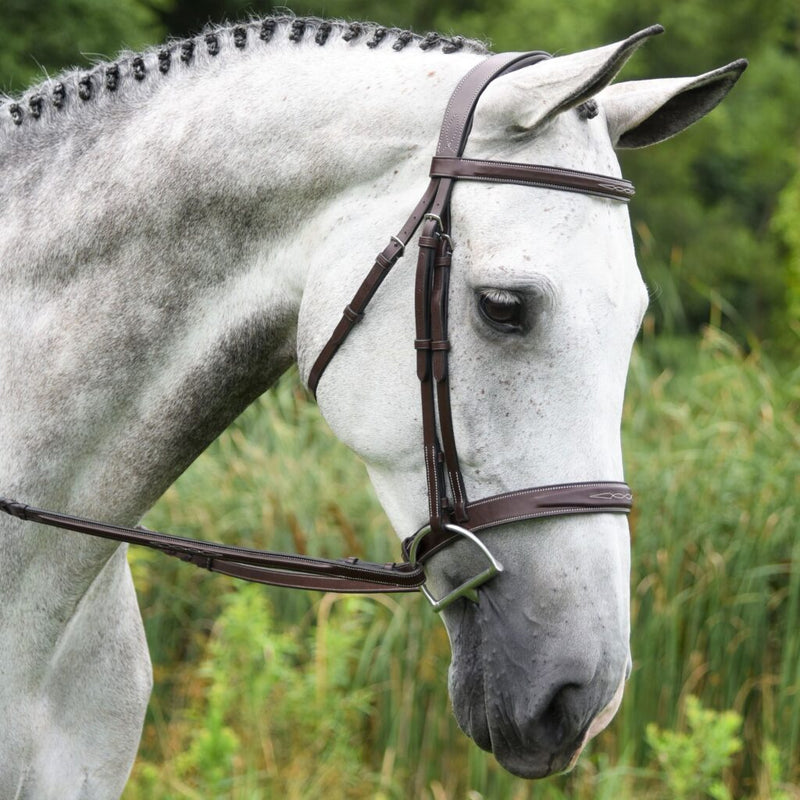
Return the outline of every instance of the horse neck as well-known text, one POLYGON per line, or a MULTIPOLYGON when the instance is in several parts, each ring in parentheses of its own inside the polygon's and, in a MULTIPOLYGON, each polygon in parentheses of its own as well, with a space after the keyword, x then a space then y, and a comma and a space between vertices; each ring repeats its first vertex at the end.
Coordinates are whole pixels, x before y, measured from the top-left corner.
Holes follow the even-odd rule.
POLYGON ((341 204, 343 217, 358 205, 354 188, 369 182, 390 191, 398 169, 432 147, 445 100, 460 76, 482 56, 471 53, 394 52, 388 42, 372 49, 336 39, 323 47, 284 40, 263 48, 251 41, 244 51, 222 41, 219 56, 202 55, 192 67, 174 63, 167 76, 150 68, 147 81, 81 105, 77 96, 61 120, 55 112, 1 132, 2 179, 0 258, 8 291, 0 360, 1 492, 34 503, 127 522, 139 517, 196 455, 294 360, 296 319, 306 280, 309 253, 321 235, 315 226, 341 204))

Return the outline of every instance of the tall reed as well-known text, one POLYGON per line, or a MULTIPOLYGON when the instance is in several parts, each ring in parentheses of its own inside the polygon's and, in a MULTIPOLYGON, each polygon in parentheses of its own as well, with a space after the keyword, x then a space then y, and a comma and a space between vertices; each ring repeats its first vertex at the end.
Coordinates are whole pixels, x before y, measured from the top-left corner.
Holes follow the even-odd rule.
MULTIPOLYGON (((800 493, 800 373, 781 374, 756 352, 746 355, 721 333, 710 329, 701 342, 647 343, 633 355, 624 423, 627 477, 638 497, 632 521, 633 546, 632 587, 634 669, 619 716, 569 775, 531 784, 511 777, 458 732, 445 694, 449 648, 442 625, 418 597, 346 598, 243 586, 137 550, 131 557, 156 672, 156 688, 148 716, 141 754, 125 798, 161 798, 360 797, 596 799, 664 795, 666 783, 644 733, 649 724, 684 730, 687 697, 697 695, 706 708, 739 712, 743 747, 722 777, 733 797, 800 797, 800 727, 800 542, 796 523, 800 493)), ((150 526, 252 546, 392 560, 398 546, 357 460, 331 436, 291 374, 224 433, 163 498, 145 522, 150 526)))

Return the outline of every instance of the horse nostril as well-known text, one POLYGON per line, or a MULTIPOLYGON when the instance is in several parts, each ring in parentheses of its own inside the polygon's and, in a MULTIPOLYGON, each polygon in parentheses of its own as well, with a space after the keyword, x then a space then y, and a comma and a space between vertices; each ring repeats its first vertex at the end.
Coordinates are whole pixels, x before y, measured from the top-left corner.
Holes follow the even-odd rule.
POLYGON ((550 702, 540 715, 538 725, 540 736, 545 736, 552 745, 554 750, 561 750, 566 744, 581 739, 585 725, 582 720, 583 715, 576 712, 576 707, 580 709, 580 701, 581 687, 576 684, 566 684, 556 691, 550 702))

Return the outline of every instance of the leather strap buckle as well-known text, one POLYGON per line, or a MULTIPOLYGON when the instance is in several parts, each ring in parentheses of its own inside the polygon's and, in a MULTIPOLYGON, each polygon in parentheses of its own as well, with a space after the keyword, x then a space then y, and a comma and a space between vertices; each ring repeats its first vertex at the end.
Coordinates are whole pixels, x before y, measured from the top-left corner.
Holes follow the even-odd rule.
POLYGON ((354 324, 359 322, 364 318, 364 314, 355 310, 348 304, 345 308, 343 312, 343 317, 344 317, 354 324))
MULTIPOLYGON (((465 528, 447 522, 443 527, 445 531, 469 540, 479 549, 489 563, 488 567, 473 577, 468 579, 440 599, 436 599, 424 583, 419 588, 431 604, 434 611, 438 613, 459 598, 464 597, 477 604, 478 600, 477 588, 505 570, 502 565, 494 557, 483 542, 473 533, 465 528)), ((408 548, 408 561, 413 566, 417 566, 417 550, 422 539, 431 532, 431 525, 427 524, 413 536, 408 548)))
POLYGON ((405 253, 405 244, 399 237, 395 235, 391 235, 389 239, 399 246, 400 250, 398 256, 398 258, 403 256, 405 253))
POLYGON ((441 218, 439 215, 432 213, 426 213, 422 219, 434 221, 437 224, 439 232, 444 232, 445 227, 441 218))

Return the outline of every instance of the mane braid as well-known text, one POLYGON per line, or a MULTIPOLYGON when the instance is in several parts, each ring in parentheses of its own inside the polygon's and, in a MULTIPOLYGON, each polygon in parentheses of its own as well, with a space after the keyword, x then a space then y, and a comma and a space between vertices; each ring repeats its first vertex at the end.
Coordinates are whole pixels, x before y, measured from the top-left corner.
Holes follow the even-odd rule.
POLYGON ((342 34, 342 40, 349 42, 358 37, 362 33, 363 29, 362 23, 354 22, 349 25, 347 30, 342 34))
POLYGON ((119 68, 118 64, 111 64, 105 68, 105 84, 107 89, 112 92, 117 89, 119 81, 119 68))
POLYGON ((171 65, 171 52, 167 49, 163 49, 158 52, 158 60, 159 70, 162 74, 166 74, 169 70, 171 65))
POLYGON ((218 55, 220 51, 220 44, 218 35, 215 33, 209 33, 204 36, 204 38, 209 55, 214 56, 218 55))
POLYGON ((234 46, 239 49, 245 49, 247 42, 247 30, 243 25, 238 25, 233 30, 234 46))
POLYGON ((101 99, 119 93, 128 85, 134 85, 169 76, 178 60, 186 69, 220 55, 224 49, 230 48, 230 52, 243 52, 250 42, 268 44, 281 34, 296 45, 311 41, 322 47, 337 37, 351 46, 362 44, 373 50, 385 45, 398 52, 415 45, 425 52, 439 48, 446 55, 463 50, 486 55, 491 54, 484 43, 459 36, 448 37, 432 32, 424 36, 399 28, 388 28, 371 22, 350 22, 284 14, 252 19, 248 22, 210 27, 198 35, 182 40, 174 40, 140 53, 121 53, 115 61, 98 63, 88 69, 71 70, 30 88, 17 99, 0 96, 0 130, 5 116, 17 130, 44 124, 50 119, 56 120, 60 112, 77 98, 82 106, 92 106, 101 99))
POLYGON ((90 75, 83 75, 78 82, 78 93, 81 100, 87 101, 91 99, 92 93, 92 84, 90 75))
POLYGON ((379 27, 375 29, 373 34, 373 38, 366 43, 369 48, 376 48, 385 37, 387 32, 385 28, 379 27))
POLYGON ((33 117, 38 119, 40 117, 44 103, 44 98, 40 95, 34 95, 29 98, 28 103, 30 112, 33 117))
POLYGON ((144 60, 141 56, 136 56, 132 62, 132 69, 134 78, 138 81, 144 80, 146 73, 146 68, 144 60))
POLYGON ((330 34, 333 25, 329 22, 322 22, 318 28, 315 37, 315 42, 319 45, 324 45, 330 34))
POLYGON ((274 18, 264 19, 261 26, 260 37, 262 41, 269 42, 273 37, 277 24, 276 20, 274 18))
POLYGON ((52 91, 52 102, 54 107, 58 109, 62 108, 66 101, 66 88, 62 82, 56 82, 52 91))
POLYGON ((289 35, 289 40, 296 43, 302 41, 306 25, 306 21, 298 18, 293 21, 291 25, 291 29, 289 35))

